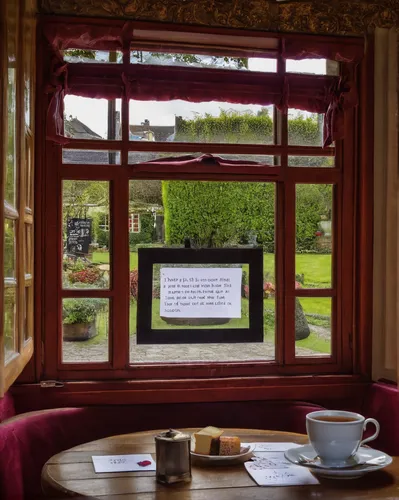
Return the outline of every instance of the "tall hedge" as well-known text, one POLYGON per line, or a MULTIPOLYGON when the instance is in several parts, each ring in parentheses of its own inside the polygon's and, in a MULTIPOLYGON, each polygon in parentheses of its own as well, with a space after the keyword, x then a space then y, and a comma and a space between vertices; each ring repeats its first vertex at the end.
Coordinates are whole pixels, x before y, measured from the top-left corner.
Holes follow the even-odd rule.
MULTIPOLYGON (((165 222, 165 238, 168 245, 184 243, 185 238, 190 238, 195 245, 202 247, 217 247, 249 243, 256 235, 256 242, 264 247, 265 252, 274 252, 275 188, 273 183, 208 182, 199 181, 162 181, 165 222)), ((305 184, 298 185, 296 201, 297 209, 297 229, 296 236, 298 252, 317 251, 316 244, 319 222, 328 209, 328 204, 323 190, 324 186, 305 184)))
MULTIPOLYGON (((177 116, 175 141, 237 143, 268 144, 273 143, 273 121, 266 107, 254 114, 251 110, 240 113, 236 111, 220 110, 219 116, 213 116, 207 113, 203 116, 198 115, 191 119, 185 119, 177 116)), ((315 115, 305 116, 302 112, 294 117, 289 116, 288 125, 288 135, 289 143, 296 145, 320 145, 322 134, 322 121, 315 115)))
POLYGON ((253 233, 257 235, 257 242, 263 245, 267 251, 272 251, 274 247, 274 185, 269 183, 204 182, 200 181, 163 181, 163 198, 165 218, 165 235, 166 243, 170 245, 183 243, 185 238, 190 238, 197 246, 212 247, 243 243, 247 243, 251 238, 253 233))
MULTIPOLYGON (((185 238, 190 238, 199 246, 210 247, 246 243, 256 236, 257 243, 263 245, 266 252, 274 251, 274 225, 275 203, 274 185, 269 183, 208 182, 178 181, 163 181, 162 190, 165 220, 165 236, 167 244, 182 244, 185 238)), ((271 143, 273 138, 273 121, 266 107, 254 114, 250 111, 242 113, 222 110, 217 118, 208 114, 199 115, 189 120, 178 117, 176 121, 176 141, 243 143, 271 143)), ((317 251, 316 242, 321 216, 330 217, 332 190, 320 185, 297 185, 297 252, 317 251)), ((295 117, 289 117, 288 124, 289 143, 300 145, 321 145, 322 121, 315 115, 307 116, 299 114, 295 117)), ((332 166, 332 160, 327 157, 291 157, 289 161, 290 165, 313 166, 332 166)))

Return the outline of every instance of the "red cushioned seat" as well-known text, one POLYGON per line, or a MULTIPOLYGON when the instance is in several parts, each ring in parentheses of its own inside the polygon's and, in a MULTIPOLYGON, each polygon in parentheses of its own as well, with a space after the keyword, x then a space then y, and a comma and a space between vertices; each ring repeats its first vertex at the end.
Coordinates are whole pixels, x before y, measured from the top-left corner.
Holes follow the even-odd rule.
MULTIPOLYGON (((371 384, 366 396, 361 413, 367 417, 375 418, 380 424, 381 429, 378 438, 367 444, 372 447, 380 450, 392 455, 399 455, 399 392, 397 386, 384 383, 375 383, 371 384)), ((370 424, 370 429, 367 434, 374 432, 374 426, 370 424)))
POLYGON ((71 447, 107 436, 145 430, 170 428, 197 427, 213 425, 225 428, 230 427, 253 428, 305 432, 305 415, 322 407, 306 403, 290 402, 247 401, 249 402, 191 403, 77 408, 55 409, 18 416, 0 426, 0 442, 2 446, 0 456, 0 499, 5 500, 39 499, 41 495, 40 475, 43 465, 53 455, 71 447))

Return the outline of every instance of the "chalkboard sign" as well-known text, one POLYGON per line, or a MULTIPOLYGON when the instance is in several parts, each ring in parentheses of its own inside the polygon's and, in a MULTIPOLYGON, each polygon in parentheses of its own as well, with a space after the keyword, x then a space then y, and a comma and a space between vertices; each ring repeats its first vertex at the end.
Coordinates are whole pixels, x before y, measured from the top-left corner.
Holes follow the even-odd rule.
POLYGON ((67 252, 75 254, 87 254, 89 251, 89 246, 91 242, 91 235, 92 219, 72 218, 67 219, 67 252))

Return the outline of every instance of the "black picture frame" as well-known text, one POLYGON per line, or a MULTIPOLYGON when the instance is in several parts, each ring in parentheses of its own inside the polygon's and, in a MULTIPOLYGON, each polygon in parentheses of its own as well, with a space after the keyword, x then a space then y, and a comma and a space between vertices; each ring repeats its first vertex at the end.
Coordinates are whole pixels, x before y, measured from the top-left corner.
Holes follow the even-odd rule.
POLYGON ((137 344, 179 344, 202 343, 230 343, 263 342, 263 248, 240 248, 202 249, 180 248, 138 248, 138 285, 137 308, 137 344), (228 328, 214 329, 208 328, 152 329, 152 304, 153 270, 154 264, 249 264, 249 328, 228 328))

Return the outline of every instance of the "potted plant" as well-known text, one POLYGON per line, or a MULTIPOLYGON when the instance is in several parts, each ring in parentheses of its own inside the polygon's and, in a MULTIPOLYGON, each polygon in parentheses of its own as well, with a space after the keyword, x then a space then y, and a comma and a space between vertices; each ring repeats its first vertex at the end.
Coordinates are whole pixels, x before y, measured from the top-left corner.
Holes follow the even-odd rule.
POLYGON ((80 341, 89 339, 97 335, 96 326, 96 318, 99 307, 98 299, 84 298, 71 298, 63 300, 63 340, 70 341, 80 341))

